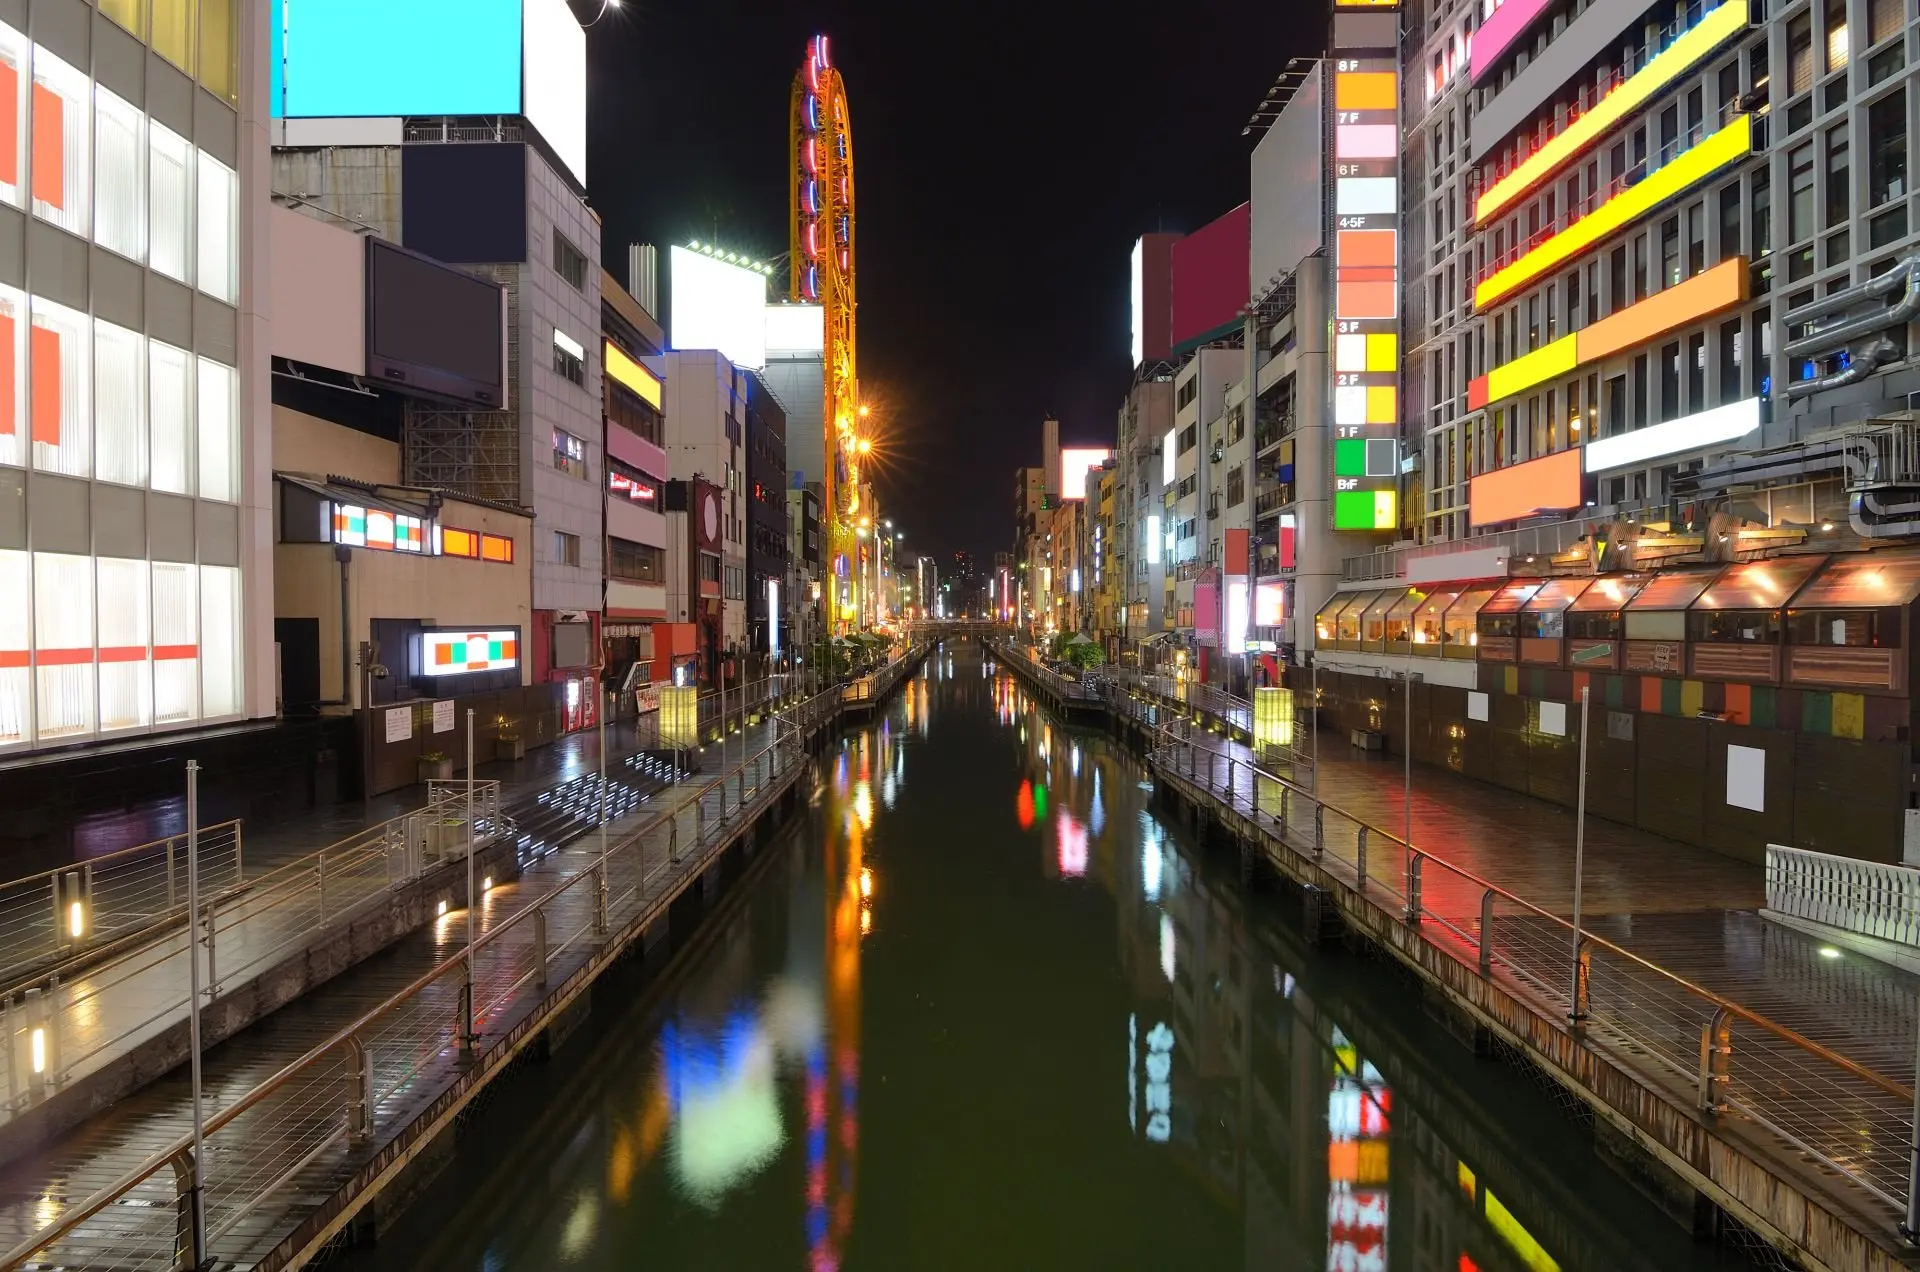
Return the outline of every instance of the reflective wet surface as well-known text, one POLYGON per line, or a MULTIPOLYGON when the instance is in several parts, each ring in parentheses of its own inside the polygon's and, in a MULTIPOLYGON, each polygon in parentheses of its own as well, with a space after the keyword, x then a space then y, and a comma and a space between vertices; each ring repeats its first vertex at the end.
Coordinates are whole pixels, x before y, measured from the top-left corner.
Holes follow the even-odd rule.
POLYGON ((1232 861, 1202 852, 1155 803, 1141 766, 1111 742, 1054 725, 968 643, 943 649, 874 724, 822 759, 820 790, 803 826, 770 846, 667 971, 643 989, 600 986, 589 1021, 555 1054, 481 1097, 459 1134, 456 1157, 373 1248, 329 1259, 326 1266, 389 1270, 982 1268, 1373 1269, 1677 1269, 1746 1267, 1735 1255, 1699 1245, 1593 1154, 1593 1136, 1543 1087, 1496 1061, 1478 1060, 1423 1013, 1417 990, 1385 963, 1305 946, 1283 893, 1242 885, 1232 861))

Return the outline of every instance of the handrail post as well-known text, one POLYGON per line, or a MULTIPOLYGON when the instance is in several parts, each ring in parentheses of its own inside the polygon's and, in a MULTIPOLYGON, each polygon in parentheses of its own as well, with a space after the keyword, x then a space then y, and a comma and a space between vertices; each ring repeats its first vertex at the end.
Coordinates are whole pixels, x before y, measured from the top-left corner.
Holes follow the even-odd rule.
POLYGON ((1573 999, 1569 1018, 1573 1029, 1578 1030, 1583 1028, 1588 1015, 1591 960, 1591 951, 1583 934, 1576 933, 1578 948, 1572 975, 1573 999))
POLYGON ((1367 855, 1369 828, 1363 823, 1359 828, 1357 839, 1356 870, 1357 877, 1356 886, 1359 891, 1364 892, 1367 884, 1367 855))
POLYGON ((349 1089, 348 1112, 348 1132, 350 1140, 355 1143, 362 1143, 371 1135, 373 1115, 373 1067, 370 1052, 357 1034, 346 1039, 349 1089))
POLYGON ((535 985, 544 990, 548 984, 548 936, 546 914, 544 905, 535 905, 532 916, 535 974, 535 985))
POLYGON ((94 899, 93 865, 85 862, 81 868, 79 883, 81 914, 80 932, 75 933, 70 928, 69 933, 79 943, 85 944, 95 935, 97 915, 94 899))
MULTIPOLYGON (((1730 1081, 1731 1033, 1731 1015, 1725 1007, 1718 1009, 1701 1031, 1698 1076, 1698 1096, 1701 1111, 1712 1116, 1723 1113, 1727 1108, 1726 1091, 1730 1081)), ((1908 1211, 1910 1218, 1914 1207, 1910 1177, 1908 1211)))
POLYGON ((175 837, 169 837, 165 842, 167 908, 170 913, 177 905, 175 837))
POLYGON ((1314 808, 1314 854, 1317 858, 1323 853, 1325 844, 1324 827, 1324 804, 1316 802, 1314 808))
POLYGON ((596 936, 605 936, 608 929, 608 875, 603 862, 597 864, 592 868, 593 878, 593 931, 596 936))
POLYGON ((1495 893, 1490 887, 1483 891, 1481 906, 1481 921, 1479 945, 1479 970, 1483 977, 1491 977, 1494 945, 1494 913, 1495 893))
POLYGON ((49 894, 51 905, 51 917, 53 944, 56 950, 65 948, 69 942, 67 937, 63 911, 64 872, 56 872, 49 877, 49 894))
POLYGON ((1422 881, 1424 855, 1416 851, 1410 853, 1407 871, 1406 904, 1406 921, 1411 925, 1417 925, 1421 922, 1422 910, 1422 881))
POLYGON ((197 1272, 206 1265, 203 1196, 196 1157, 192 1150, 186 1150, 171 1159, 175 1180, 177 1217, 172 1272, 197 1272))
POLYGON ((320 925, 324 927, 327 922, 327 901, 326 852, 322 850, 316 854, 316 876, 320 925))

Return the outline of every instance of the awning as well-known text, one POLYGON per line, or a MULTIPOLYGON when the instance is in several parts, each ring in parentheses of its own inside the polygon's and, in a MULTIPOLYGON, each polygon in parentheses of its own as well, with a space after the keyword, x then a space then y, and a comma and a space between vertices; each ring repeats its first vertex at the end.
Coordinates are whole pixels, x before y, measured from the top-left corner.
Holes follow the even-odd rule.
POLYGON ((1793 609, 1864 609, 1907 605, 1920 596, 1920 553, 1884 550, 1837 556, 1793 597, 1793 609))

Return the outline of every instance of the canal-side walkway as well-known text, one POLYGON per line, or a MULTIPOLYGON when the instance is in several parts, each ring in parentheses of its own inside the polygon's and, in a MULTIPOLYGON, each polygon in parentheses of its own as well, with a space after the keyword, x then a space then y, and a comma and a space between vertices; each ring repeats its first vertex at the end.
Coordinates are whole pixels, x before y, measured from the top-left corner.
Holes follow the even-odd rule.
MULTIPOLYGON (((1115 723, 1145 748, 1159 784, 1231 841, 1323 894, 1351 930, 1415 968, 1438 994, 1550 1072, 1658 1160, 1751 1225, 1827 1267, 1905 1267, 1910 1249, 1894 1232, 1906 1200, 1913 1128, 1915 980, 1891 968, 1834 951, 1759 918, 1759 869, 1609 824, 1589 821, 1580 938, 1567 920, 1573 892, 1572 818, 1516 796, 1416 767, 1410 834, 1403 767, 1343 758, 1321 738, 1317 789, 1262 772, 1246 746, 1193 720, 1186 705, 1135 688, 1111 687, 1104 695, 1115 723)), ((1048 672, 1012 650, 1005 661, 1044 696, 1053 696, 1048 672)))

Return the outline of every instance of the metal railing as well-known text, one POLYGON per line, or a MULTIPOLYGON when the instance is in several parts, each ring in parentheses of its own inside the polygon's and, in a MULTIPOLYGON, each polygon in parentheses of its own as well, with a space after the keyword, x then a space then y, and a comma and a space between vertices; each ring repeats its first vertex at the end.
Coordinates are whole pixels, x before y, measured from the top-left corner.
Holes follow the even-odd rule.
MULTIPOLYGON (((98 952, 159 923, 179 918, 184 912, 184 833, 0 884, 0 984, 84 952, 98 952)), ((236 819, 202 829, 198 851, 202 883, 216 891, 239 883, 243 867, 241 824, 236 819)))
POLYGON ((1766 903, 1768 911, 1857 934, 1920 948, 1920 869, 1875 863, 1771 844, 1766 846, 1766 903))
POLYGON ((610 933, 646 921, 672 896, 672 883, 698 874, 775 785, 806 761, 798 730, 838 710, 837 687, 779 714, 773 742, 698 789, 681 793, 651 818, 598 853, 588 846, 569 850, 582 865, 537 896, 520 897, 518 888, 486 893, 477 902, 492 923, 471 945, 452 936, 465 907, 437 920, 456 951, 254 1088, 207 1116, 201 1162, 194 1161, 193 1137, 183 1135, 59 1217, 0 1260, 0 1269, 17 1269, 27 1262, 133 1270, 196 1267, 204 1260, 257 1258, 295 1227, 317 1198, 331 1194, 366 1156, 369 1141, 407 1126, 448 1081, 503 1061, 514 1027, 559 982, 610 950, 610 933))
MULTIPOLYGON (((201 953, 208 1002, 218 998, 224 986, 258 973, 329 927, 445 862, 463 858, 470 841, 466 782, 434 782, 429 804, 250 879, 238 879, 238 840, 227 857, 215 856, 216 875, 202 879, 200 911, 187 931, 185 838, 169 842, 155 869, 173 871, 180 903, 122 941, 129 948, 104 960, 73 957, 50 971, 37 969, 0 990, 0 1055, 7 1085, 0 1122, 12 1119, 70 1083, 185 1019, 188 1011, 187 950, 190 942, 201 953)), ((473 842, 485 844, 501 826, 499 782, 476 781, 473 790, 473 842)), ((216 827, 215 849, 222 852, 229 837, 226 827, 216 827)))
POLYGON ((1237 756, 1205 745, 1183 724, 1159 728, 1150 760, 1157 770, 1188 781, 1415 928, 1429 945, 1532 1003, 1576 1034, 1664 1086, 1688 1091, 1697 1110, 1709 1117, 1732 1115, 1765 1129, 1898 1212, 1907 1212, 1915 1097, 1912 1089, 1583 929, 1531 902, 1314 796, 1312 792, 1237 756))

